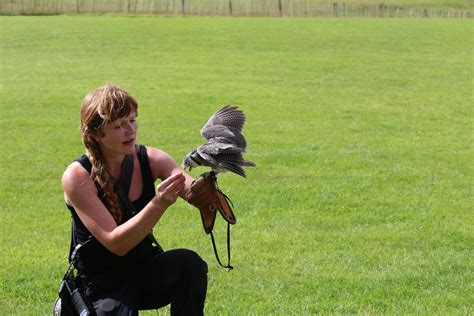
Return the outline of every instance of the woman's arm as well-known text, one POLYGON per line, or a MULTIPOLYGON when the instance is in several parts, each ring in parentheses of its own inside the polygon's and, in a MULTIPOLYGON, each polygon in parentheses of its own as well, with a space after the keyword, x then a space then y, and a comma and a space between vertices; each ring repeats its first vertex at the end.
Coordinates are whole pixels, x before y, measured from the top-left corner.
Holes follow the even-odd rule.
POLYGON ((149 159, 150 165, 154 180, 158 179, 165 179, 171 176, 179 173, 183 173, 185 177, 185 185, 184 189, 180 195, 184 200, 186 194, 190 191, 191 185, 194 179, 186 173, 181 168, 170 155, 163 151, 156 148, 151 147, 147 147, 147 152, 149 159))
POLYGON ((62 182, 67 202, 73 206, 81 220, 87 228, 108 250, 117 255, 123 256, 140 242, 144 238, 157 222, 168 207, 175 202, 178 195, 182 195, 187 181, 187 179, 184 174, 177 172, 172 173, 158 186, 156 195, 148 205, 140 212, 135 216, 126 222, 118 226, 112 216, 97 195, 97 190, 88 172, 78 163, 73 163, 65 172, 62 178, 62 182))

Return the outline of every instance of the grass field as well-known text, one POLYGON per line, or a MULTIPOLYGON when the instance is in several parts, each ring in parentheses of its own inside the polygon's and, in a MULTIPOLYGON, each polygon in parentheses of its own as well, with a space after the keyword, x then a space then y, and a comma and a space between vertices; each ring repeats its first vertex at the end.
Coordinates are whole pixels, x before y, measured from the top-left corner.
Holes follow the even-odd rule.
MULTIPOLYGON (((221 188, 233 199, 239 223, 232 229, 233 271, 228 273, 216 265, 209 237, 204 234, 198 213, 183 202, 169 209, 154 231, 164 248, 186 247, 198 251, 209 264, 209 285, 206 313, 212 315, 408 314, 466 315, 472 313, 474 236, 472 232, 473 178, 473 20, 307 19, 117 16, 0 17, 1 59, 0 119, 2 128, 0 178, 0 315, 48 315, 66 264, 70 233, 70 218, 62 200, 61 174, 70 161, 83 152, 78 127, 79 107, 84 94, 108 81, 120 84, 139 100, 139 142, 166 149, 179 163, 185 153, 202 142, 199 130, 210 114, 223 104, 236 103, 247 113, 248 158, 259 166, 248 171, 247 181, 228 174, 219 178, 221 188)), ((217 220, 218 243, 224 256, 224 221, 217 220)))

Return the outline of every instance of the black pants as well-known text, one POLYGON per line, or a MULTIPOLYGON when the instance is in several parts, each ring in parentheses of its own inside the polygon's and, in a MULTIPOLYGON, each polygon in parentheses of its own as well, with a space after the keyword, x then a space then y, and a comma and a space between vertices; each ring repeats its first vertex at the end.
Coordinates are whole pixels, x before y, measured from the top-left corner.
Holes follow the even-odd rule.
POLYGON ((152 259, 140 268, 134 279, 100 299, 93 302, 93 306, 98 316, 105 315, 138 315, 138 310, 156 309, 171 304, 171 315, 203 315, 203 311, 207 288, 207 264, 194 251, 183 249, 176 249, 154 255, 152 259))

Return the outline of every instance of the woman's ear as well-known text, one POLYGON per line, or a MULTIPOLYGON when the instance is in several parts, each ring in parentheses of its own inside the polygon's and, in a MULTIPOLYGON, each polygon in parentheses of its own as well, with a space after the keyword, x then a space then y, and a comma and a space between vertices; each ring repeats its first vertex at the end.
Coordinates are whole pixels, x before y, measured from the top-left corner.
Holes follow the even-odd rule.
POLYGON ((101 138, 103 137, 103 133, 101 132, 95 131, 88 133, 85 137, 85 141, 90 144, 98 143, 101 138))
POLYGON ((88 148, 92 145, 93 145, 98 142, 90 135, 86 135, 84 138, 84 142, 87 148, 88 148))
POLYGON ((88 134, 88 138, 92 141, 98 142, 99 140, 105 136, 103 132, 99 130, 93 130, 88 134))

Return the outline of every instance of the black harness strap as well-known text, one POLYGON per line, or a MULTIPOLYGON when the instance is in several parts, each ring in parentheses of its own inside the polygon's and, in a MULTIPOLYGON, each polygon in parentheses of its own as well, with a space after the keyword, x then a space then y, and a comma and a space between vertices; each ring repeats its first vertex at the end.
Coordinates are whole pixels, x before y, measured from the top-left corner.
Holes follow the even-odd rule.
MULTIPOLYGON (((131 215, 136 215, 136 210, 133 204, 130 200, 128 196, 132 180, 133 173, 134 167, 134 159, 133 155, 127 155, 124 159, 122 165, 121 175, 120 179, 116 183, 114 188, 118 197, 123 212, 131 213, 131 215)), ((152 229, 148 234, 148 236, 160 252, 164 251, 163 249, 154 236, 152 229)), ((139 149, 141 155, 143 149, 140 145, 139 149)), ((128 213, 127 216, 131 216, 128 213)))
POLYGON ((118 182, 125 193, 128 195, 130 189, 132 178, 134 167, 134 159, 133 155, 126 155, 123 160, 122 165, 121 174, 120 178, 118 182))
POLYGON ((75 220, 71 219, 71 233, 70 246, 68 260, 70 264, 72 261, 72 254, 74 250, 75 239, 74 236, 74 230, 75 228, 74 221, 75 220))
POLYGON ((133 155, 128 155, 123 158, 120 178, 114 184, 114 190, 117 196, 123 219, 124 221, 124 217, 128 218, 135 215, 135 209, 132 203, 128 197, 129 192, 132 180, 133 173, 134 167, 134 159, 133 155))
POLYGON ((77 254, 80 249, 92 240, 93 236, 91 235, 90 235, 85 242, 76 244, 70 255, 70 265, 72 265, 75 263, 76 257, 77 254))
MULTIPOLYGON (((226 266, 222 264, 218 255, 217 249, 214 236, 212 230, 212 228, 210 232, 212 244, 216 259, 220 266, 230 271, 234 269, 232 265, 230 263, 231 259, 230 240, 230 223, 226 217, 220 212, 222 216, 227 222, 227 252, 228 262, 226 266)), ((221 191, 217 183, 217 178, 213 170, 212 172, 211 170, 210 174, 217 190, 223 196, 230 207, 233 207, 233 204, 229 197, 221 191)), ((216 212, 219 210, 213 210, 216 212)))
POLYGON ((227 249, 228 261, 227 265, 223 265, 220 260, 218 254, 212 230, 210 233, 212 243, 215 255, 216 258, 220 266, 221 266, 229 271, 233 270, 234 268, 230 264, 231 257, 230 252, 230 223, 228 223, 227 226, 227 249))

